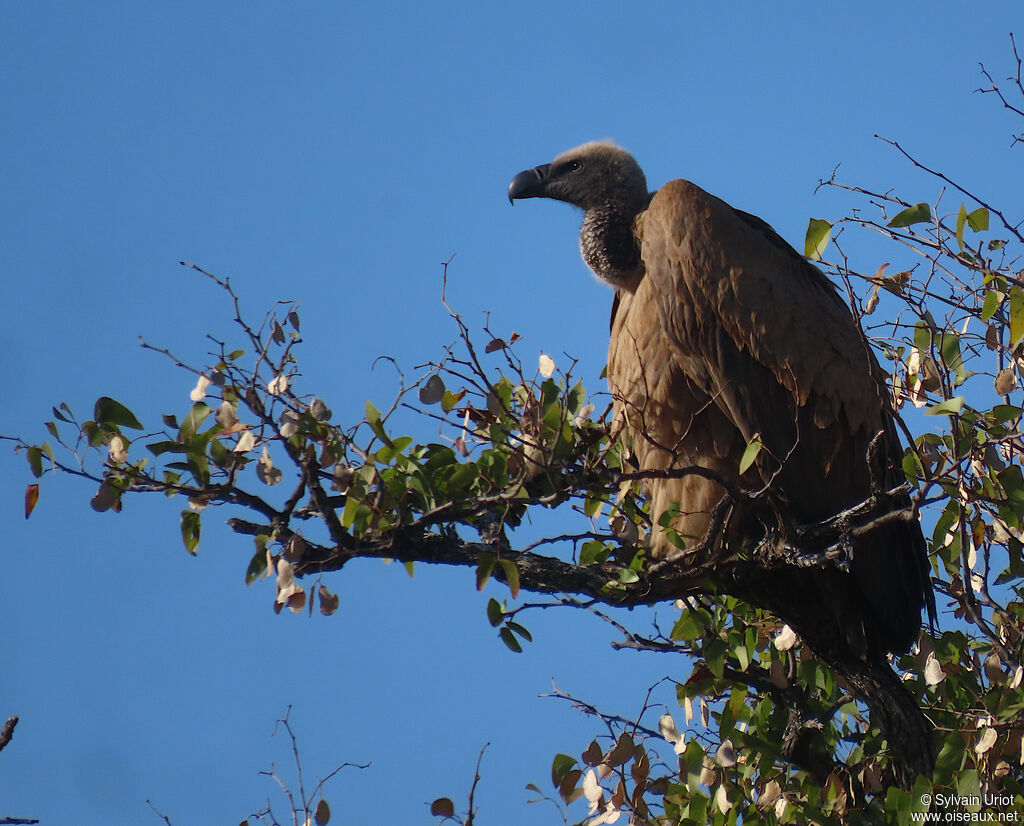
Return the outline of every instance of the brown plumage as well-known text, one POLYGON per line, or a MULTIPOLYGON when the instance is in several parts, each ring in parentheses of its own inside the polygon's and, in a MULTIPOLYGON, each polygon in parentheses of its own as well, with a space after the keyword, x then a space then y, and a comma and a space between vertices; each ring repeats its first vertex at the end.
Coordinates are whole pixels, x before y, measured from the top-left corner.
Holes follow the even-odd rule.
MULTIPOLYGON (((769 486, 791 521, 804 524, 821 521, 870 497, 873 477, 888 487, 899 485, 901 451, 880 366, 833 285, 760 219, 739 211, 686 180, 674 180, 649 195, 643 173, 629 152, 599 141, 572 149, 545 165, 518 174, 510 186, 509 199, 547 196, 584 209, 580 246, 585 260, 597 276, 615 286, 608 371, 618 421, 642 470, 664 470, 700 464, 731 485, 753 489, 769 486), (738 468, 745 448, 757 436, 764 445, 754 465, 741 478, 738 468), (873 454, 874 469, 869 468, 869 445, 880 433, 873 454)), ((869 659, 878 665, 886 652, 905 652, 919 635, 922 606, 934 612, 924 540, 918 524, 896 520, 855 540, 850 572, 821 566, 765 574, 764 581, 738 593, 787 620, 822 656, 834 663, 869 659)), ((724 487, 701 475, 647 480, 652 521, 676 503, 681 513, 672 526, 690 546, 705 537, 712 508, 724 497, 724 487)), ((678 551, 663 530, 654 529, 651 552, 659 558, 678 551)))

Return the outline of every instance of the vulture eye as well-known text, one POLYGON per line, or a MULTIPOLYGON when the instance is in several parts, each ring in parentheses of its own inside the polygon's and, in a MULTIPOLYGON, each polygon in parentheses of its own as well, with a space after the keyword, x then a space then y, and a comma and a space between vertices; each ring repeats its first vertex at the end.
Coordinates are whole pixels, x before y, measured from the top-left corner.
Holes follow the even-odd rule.
POLYGON ((583 165, 582 161, 578 160, 572 160, 567 163, 565 169, 566 172, 574 172, 578 171, 582 169, 583 165))

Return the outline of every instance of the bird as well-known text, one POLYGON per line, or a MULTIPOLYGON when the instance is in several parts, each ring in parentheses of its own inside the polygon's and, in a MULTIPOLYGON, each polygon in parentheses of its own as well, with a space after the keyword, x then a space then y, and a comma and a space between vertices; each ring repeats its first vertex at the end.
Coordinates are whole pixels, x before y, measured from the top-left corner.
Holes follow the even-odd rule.
MULTIPOLYGON (((613 287, 607 378, 614 405, 613 418, 645 480, 651 521, 650 554, 656 559, 680 558, 701 547, 717 505, 730 490, 765 491, 788 521, 804 525, 820 523, 869 499, 877 488, 896 489, 905 479, 893 405, 880 364, 834 284, 760 218, 733 207, 689 181, 677 178, 650 193, 643 170, 629 152, 609 141, 592 141, 564 152, 550 162, 518 173, 509 184, 509 201, 541 197, 565 202, 583 211, 579 242, 582 257, 597 278, 613 287), (741 461, 754 449, 756 458, 741 472, 741 461), (695 465, 706 473, 671 473, 695 465)), ((865 694, 892 689, 884 657, 906 652, 920 635, 922 610, 935 617, 927 548, 918 519, 888 519, 853 540, 848 569, 826 564, 769 571, 738 587, 738 595, 780 616, 827 661, 860 679, 865 694)))

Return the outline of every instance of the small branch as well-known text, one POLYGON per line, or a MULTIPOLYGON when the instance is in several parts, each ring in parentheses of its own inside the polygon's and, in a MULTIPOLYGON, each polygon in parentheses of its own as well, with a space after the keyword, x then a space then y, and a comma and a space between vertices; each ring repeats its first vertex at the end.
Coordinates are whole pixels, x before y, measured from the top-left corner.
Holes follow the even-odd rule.
POLYGON ((19 720, 19 716, 10 716, 0 729, 0 752, 10 743, 13 736, 14 730, 19 720))
MULTIPOLYGON (((173 826, 169 817, 158 810, 151 800, 147 799, 146 802, 149 807, 165 822, 166 826, 173 826)), ((1 824, 4 821, 0 821, 1 824)))
POLYGON ((464 826, 474 826, 476 811, 474 801, 475 793, 479 782, 481 778, 480 769, 483 756, 490 743, 486 743, 481 749, 478 758, 475 769, 474 777, 468 797, 468 813, 465 821, 464 826))

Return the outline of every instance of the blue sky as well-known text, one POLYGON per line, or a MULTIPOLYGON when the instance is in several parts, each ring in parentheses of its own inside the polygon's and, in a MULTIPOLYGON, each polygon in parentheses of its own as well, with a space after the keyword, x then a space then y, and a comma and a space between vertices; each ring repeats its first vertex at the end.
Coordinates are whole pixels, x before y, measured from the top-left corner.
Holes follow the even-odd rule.
MULTIPOLYGON (((683 176, 768 221, 799 245, 809 217, 838 217, 851 201, 813 189, 840 162, 843 179, 931 201, 939 190, 872 136, 897 137, 918 156, 1012 208, 1019 203, 1020 156, 1007 149, 1013 124, 992 98, 976 95, 980 59, 1000 78, 1011 71, 1008 34, 1024 20, 1017 4, 851 4, 541 3, 215 3, 0 3, 0 170, 0 264, 9 308, 0 335, 7 368, 0 432, 42 439, 51 405, 64 401, 84 414, 100 394, 121 399, 147 423, 186 406, 191 378, 137 345, 139 335, 199 363, 206 333, 231 336, 231 309, 211 284, 176 263, 183 258, 231 279, 253 317, 281 298, 301 301, 305 390, 324 396, 340 421, 360 418, 366 398, 387 402, 394 376, 369 366, 382 353, 409 367, 438 355, 455 334, 440 300, 441 262, 453 256, 448 299, 468 320, 523 335, 521 354, 570 352, 596 390, 606 345, 609 291, 590 278, 575 249, 578 217, 563 205, 530 201, 510 209, 504 193, 512 175, 582 141, 610 136, 636 153, 652 186, 683 176)), ((39 817, 43 823, 157 823, 147 797, 177 825, 240 821, 274 792, 257 771, 289 762, 286 742, 268 736, 289 703, 309 777, 347 761, 374 763, 368 771, 345 770, 327 788, 338 822, 429 822, 425 803, 447 793, 463 807, 478 752, 489 741, 478 799, 483 824, 541 819, 522 787, 545 783, 554 752, 578 752, 599 729, 559 702, 536 697, 557 684, 622 715, 638 713, 645 690, 672 664, 609 650, 610 631, 591 618, 558 611, 528 618, 536 641, 521 657, 506 652, 485 621, 484 606, 468 572, 353 565, 327 583, 341 595, 341 611, 329 620, 273 615, 271 587, 242 585, 251 545, 208 517, 199 557, 189 558, 179 544, 177 503, 131 498, 120 516, 92 512, 89 489, 73 479, 47 476, 32 520, 21 516, 28 465, 5 448, 0 454, 0 513, 8 527, 3 553, 0 718, 21 715, 14 742, 0 755, 0 815, 39 817)))

